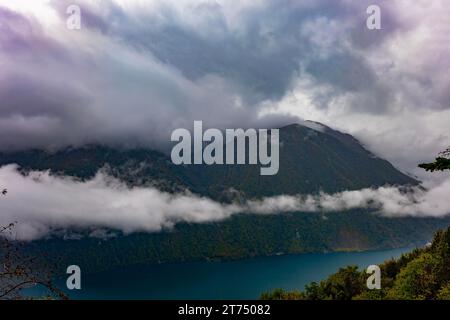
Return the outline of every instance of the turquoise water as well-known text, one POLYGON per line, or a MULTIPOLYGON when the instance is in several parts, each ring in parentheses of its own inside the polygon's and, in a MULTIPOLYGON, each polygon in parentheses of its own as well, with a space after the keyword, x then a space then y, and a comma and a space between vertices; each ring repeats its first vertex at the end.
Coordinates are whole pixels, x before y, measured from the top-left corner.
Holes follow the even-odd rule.
MULTIPOLYGON (((365 269, 368 265, 380 263, 392 257, 399 257, 402 253, 411 251, 412 247, 393 250, 339 253, 321 253, 264 257, 225 262, 198 262, 131 266, 96 274, 82 275, 82 290, 67 291, 70 299, 257 299, 262 292, 277 288, 292 289, 302 289, 304 285, 312 281, 320 281, 336 271, 341 267, 353 264, 365 269)), ((66 281, 59 283, 60 287, 64 286, 66 281)))

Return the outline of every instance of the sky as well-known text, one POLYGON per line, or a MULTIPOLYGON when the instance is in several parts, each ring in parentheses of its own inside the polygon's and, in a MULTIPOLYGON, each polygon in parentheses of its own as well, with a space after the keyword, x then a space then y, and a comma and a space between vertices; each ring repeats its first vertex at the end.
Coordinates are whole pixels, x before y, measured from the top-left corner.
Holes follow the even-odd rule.
POLYGON ((278 126, 295 122, 298 118, 319 121, 331 127, 353 134, 375 153, 391 161, 401 170, 418 174, 416 163, 430 159, 449 144, 450 96, 450 6, 446 0, 390 1, 261 0, 257 1, 139 1, 100 0, 92 1, 37 0, 0 0, 0 149, 53 148, 91 143, 155 146, 167 144, 172 129, 192 126, 193 120, 202 120, 207 126, 221 128, 278 126), (367 7, 375 3, 381 8, 381 30, 370 30, 366 27, 367 7), (67 29, 67 7, 74 2, 81 8, 81 30, 67 29))
POLYGON ((375 154, 388 160, 401 171, 417 176, 424 181, 435 181, 434 188, 449 187, 446 175, 427 173, 417 167, 418 163, 431 161, 437 153, 450 145, 450 5, 447 0, 328 0, 176 1, 142 0, 0 0, 0 150, 39 148, 52 149, 98 143, 116 146, 162 148, 169 143, 172 129, 191 128, 194 120, 202 120, 205 126, 219 128, 277 127, 305 120, 312 120, 353 135, 375 154), (381 30, 369 30, 366 25, 368 5, 377 4, 381 10, 381 30), (81 8, 81 30, 72 30, 67 27, 67 9, 73 3, 81 8))

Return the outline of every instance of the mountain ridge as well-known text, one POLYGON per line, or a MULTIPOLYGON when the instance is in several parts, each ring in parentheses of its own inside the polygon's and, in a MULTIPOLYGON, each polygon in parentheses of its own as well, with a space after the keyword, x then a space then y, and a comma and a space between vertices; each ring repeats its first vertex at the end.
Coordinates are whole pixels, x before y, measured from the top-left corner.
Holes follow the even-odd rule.
POLYGON ((292 124, 280 128, 280 170, 276 176, 260 176, 257 166, 247 165, 172 165, 169 156, 162 152, 143 148, 122 150, 109 147, 92 145, 79 148, 68 148, 54 152, 49 152, 37 149, 17 152, 0 153, 0 165, 16 163, 24 170, 51 170, 52 173, 72 176, 83 179, 90 179, 100 170, 106 168, 106 172, 124 181, 130 185, 154 185, 163 191, 174 192, 186 189, 194 193, 220 201, 228 201, 227 190, 235 190, 246 197, 255 198, 285 194, 316 194, 320 192, 333 193, 342 191, 389 185, 416 185, 420 182, 394 168, 389 162, 375 156, 350 135, 342 133, 320 124, 324 129, 324 133, 299 124, 292 124))
MULTIPOLYGON (((260 176, 258 166, 244 165, 197 165, 193 166, 172 164, 168 155, 158 151, 145 149, 120 150, 103 146, 92 146, 81 148, 71 148, 50 153, 40 150, 0 153, 0 165, 17 163, 23 172, 31 170, 49 170, 56 175, 68 175, 84 180, 92 178, 100 169, 131 186, 153 186, 163 191, 173 193, 186 191, 224 203, 283 194, 313 194, 321 192, 329 193, 390 185, 407 186, 420 184, 416 180, 396 170, 388 161, 375 157, 352 136, 330 129, 316 130, 300 125, 290 125, 280 129, 280 170, 276 176, 260 176)), ((389 218, 379 216, 371 209, 359 209, 332 213, 281 212, 269 215, 238 214, 220 222, 194 223, 178 223, 174 228, 152 233, 125 234, 112 230, 113 236, 106 239, 88 236, 97 230, 69 230, 29 244, 29 249, 68 262, 75 256, 83 268, 92 272, 125 264, 170 262, 205 259, 233 259, 281 253, 288 254, 345 250, 350 251, 384 249, 423 244, 428 241, 436 230, 450 225, 450 218, 389 218), (63 237, 71 232, 82 234, 81 240, 63 237)))

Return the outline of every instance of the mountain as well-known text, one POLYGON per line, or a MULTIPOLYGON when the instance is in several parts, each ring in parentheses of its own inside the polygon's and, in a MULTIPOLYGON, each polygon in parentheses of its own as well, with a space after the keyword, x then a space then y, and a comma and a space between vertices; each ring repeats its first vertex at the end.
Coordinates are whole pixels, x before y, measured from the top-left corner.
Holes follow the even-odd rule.
POLYGON ((126 235, 118 233, 113 237, 97 238, 89 237, 89 232, 85 232, 86 237, 81 238, 68 236, 64 238, 55 237, 32 242, 27 246, 32 255, 43 255, 62 266, 76 263, 86 272, 96 272, 116 267, 142 263, 157 263, 206 260, 211 261, 229 260, 260 256, 320 252, 376 250, 414 246, 421 246, 427 243, 436 231, 450 224, 450 219, 414 218, 387 218, 373 214, 366 210, 353 210, 339 213, 332 213, 324 215, 298 212, 275 215, 237 215, 223 221, 200 224, 180 223, 171 230, 153 233, 137 233, 126 235))
POLYGON ((157 151, 145 149, 120 150, 101 146, 91 146, 79 148, 69 148, 52 153, 38 150, 4 153, 0 153, 0 165, 17 162, 23 170, 50 170, 54 173, 73 176, 83 179, 90 179, 101 169, 131 185, 153 185, 165 191, 174 192, 178 190, 188 189, 193 192, 217 200, 225 200, 230 189, 247 198, 254 198, 284 194, 312 194, 323 191, 328 193, 387 185, 417 185, 418 181, 398 171, 387 161, 377 157, 363 147, 358 141, 348 134, 344 134, 321 125, 321 132, 305 126, 295 124, 280 128, 280 168, 278 174, 273 176, 261 176, 257 165, 174 165, 168 155, 157 151))
MULTIPOLYGON (((387 161, 377 157, 367 150, 353 137, 317 123, 303 125, 295 124, 280 128, 280 169, 276 176, 260 176, 259 166, 245 165, 174 165, 167 154, 158 151, 145 149, 116 149, 104 146, 88 146, 80 148, 69 148, 53 152, 34 150, 0 153, 0 165, 17 163, 23 171, 34 170, 49 170, 54 174, 70 175, 82 179, 88 179, 94 176, 98 170, 103 170, 133 186, 155 186, 164 191, 175 192, 187 189, 194 193, 224 202, 284 194, 313 194, 322 191, 331 193, 340 191, 387 185, 418 185, 418 181, 398 171, 387 161)), ((427 243, 435 231, 450 224, 450 219, 414 218, 388 218, 375 215, 371 210, 361 209, 335 213, 283 213, 268 216, 241 214, 221 222, 198 224, 179 223, 172 229, 157 233, 139 233, 126 235, 114 231, 115 237, 104 239, 85 237, 78 240, 55 237, 34 242, 29 246, 33 250, 40 250, 51 256, 68 260, 75 256, 85 270, 97 270, 130 263, 173 261, 203 259, 230 259, 263 255, 325 251, 381 249, 427 243)), ((75 232, 89 234, 87 230, 73 230, 75 232)))
POLYGON ((220 166, 192 166, 193 175, 188 174, 190 183, 201 188, 202 193, 214 198, 220 197, 222 191, 233 188, 248 197, 272 196, 282 194, 312 194, 323 191, 328 193, 387 185, 414 185, 419 182, 395 169, 390 163, 375 156, 367 150, 353 137, 321 125, 322 132, 296 124, 280 128, 280 154, 279 173, 274 176, 260 176, 258 166, 220 166))

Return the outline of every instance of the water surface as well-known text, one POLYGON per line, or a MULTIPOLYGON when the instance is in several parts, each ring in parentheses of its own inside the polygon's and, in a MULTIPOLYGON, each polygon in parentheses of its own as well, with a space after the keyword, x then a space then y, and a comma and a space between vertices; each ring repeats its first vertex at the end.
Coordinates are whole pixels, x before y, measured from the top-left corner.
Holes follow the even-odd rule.
MULTIPOLYGON (((101 273, 82 275, 82 290, 67 291, 71 299, 257 299, 262 292, 278 288, 290 290, 295 289, 303 289, 305 285, 313 281, 320 281, 340 268, 349 265, 358 265, 361 269, 373 264, 378 264, 388 259, 399 257, 402 253, 411 251, 412 247, 399 249, 379 251, 333 253, 321 253, 264 257, 224 262, 196 262, 129 266, 101 273)), ((65 281, 57 284, 65 286, 65 281)))

